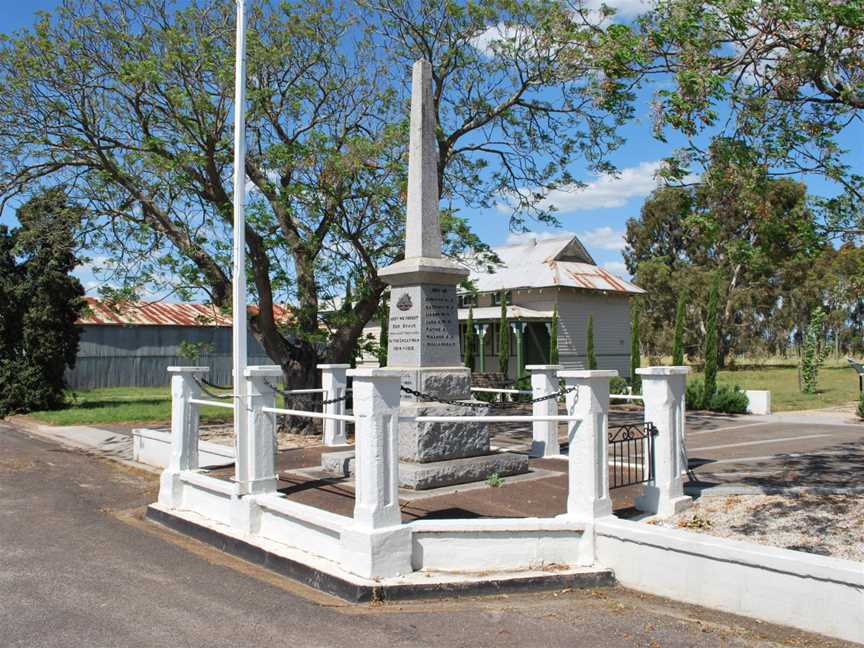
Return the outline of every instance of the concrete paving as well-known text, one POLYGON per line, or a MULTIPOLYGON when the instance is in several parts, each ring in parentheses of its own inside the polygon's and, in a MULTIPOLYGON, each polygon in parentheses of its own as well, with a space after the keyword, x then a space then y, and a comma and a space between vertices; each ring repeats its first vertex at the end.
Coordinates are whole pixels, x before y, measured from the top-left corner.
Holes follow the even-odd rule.
POLYGON ((4 648, 78 647, 246 646, 339 647, 421 646, 524 648, 528 646, 595 647, 774 646, 835 647, 849 644, 616 588, 426 602, 414 604, 350 606, 142 520, 143 506, 156 498, 157 476, 36 438, 23 429, 0 423, 0 625, 4 648))

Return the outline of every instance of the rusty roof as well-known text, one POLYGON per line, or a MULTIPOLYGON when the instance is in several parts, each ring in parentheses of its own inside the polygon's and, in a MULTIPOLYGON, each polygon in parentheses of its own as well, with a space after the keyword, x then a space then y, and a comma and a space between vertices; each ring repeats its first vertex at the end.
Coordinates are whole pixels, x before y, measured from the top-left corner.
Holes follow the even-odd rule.
MULTIPOLYGON (((232 325, 231 316, 211 304, 149 302, 138 301, 134 302, 110 302, 91 297, 85 297, 88 309, 76 323, 80 325, 156 326, 185 326, 200 327, 205 326, 228 327, 232 325)), ((278 305, 273 308, 279 322, 286 322, 290 319, 291 311, 278 305)), ((258 312, 257 306, 249 306, 250 315, 258 312)))
POLYGON ((524 288, 566 287, 625 294, 641 294, 645 291, 631 282, 616 276, 598 265, 575 236, 559 237, 493 248, 503 264, 491 273, 483 271, 472 270, 470 278, 478 292, 496 292, 524 288))

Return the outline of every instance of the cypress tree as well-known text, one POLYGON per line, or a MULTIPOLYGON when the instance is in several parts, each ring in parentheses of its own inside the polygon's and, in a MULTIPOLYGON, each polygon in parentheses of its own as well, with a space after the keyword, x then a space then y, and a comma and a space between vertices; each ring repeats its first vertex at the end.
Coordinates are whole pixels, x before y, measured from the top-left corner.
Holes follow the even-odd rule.
POLYGON ((502 293, 501 300, 501 315, 499 325, 499 372, 505 376, 509 374, 510 339, 509 323, 507 317, 507 298, 506 293, 502 293))
POLYGON ((389 298, 385 296, 378 313, 380 328, 378 347, 378 358, 379 366, 384 367, 388 365, 389 311, 389 298))
POLYGON ((675 324, 672 354, 672 364, 676 366, 684 366, 684 353, 683 344, 684 328, 685 300, 686 296, 683 290, 679 295, 676 310, 675 324))
POLYGON ((550 364, 555 365, 559 364, 558 335, 558 328, 559 320, 557 302, 554 307, 552 321, 550 327, 550 347, 549 360, 550 364))
POLYGON ((633 307, 631 334, 631 383, 634 394, 641 394, 641 377, 636 373, 636 369, 641 367, 641 349, 639 320, 640 316, 640 307, 637 301, 633 307))
POLYGON ((706 336, 704 354, 705 367, 704 372, 704 387, 702 407, 709 408, 716 390, 716 386, 718 363, 718 334, 717 323, 719 303, 720 275, 719 270, 714 276, 709 296, 706 327, 706 336))
POLYGON ((597 370, 597 361, 595 353, 593 327, 593 316, 589 315, 586 335, 587 339, 586 344, 587 366, 588 370, 597 370))
POLYGON ((475 368, 475 350, 476 346, 474 328, 473 311, 473 307, 469 307, 469 311, 464 340, 465 347, 464 352, 464 365, 473 372, 475 368))

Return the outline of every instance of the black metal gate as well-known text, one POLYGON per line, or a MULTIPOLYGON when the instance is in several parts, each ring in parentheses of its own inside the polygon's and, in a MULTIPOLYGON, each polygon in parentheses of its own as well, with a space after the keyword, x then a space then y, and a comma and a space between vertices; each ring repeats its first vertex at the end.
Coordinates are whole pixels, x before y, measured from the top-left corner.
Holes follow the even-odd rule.
POLYGON ((614 489, 648 482, 654 478, 654 438, 658 432, 653 423, 648 422, 641 424, 622 425, 609 428, 608 434, 609 456, 609 489, 614 489))

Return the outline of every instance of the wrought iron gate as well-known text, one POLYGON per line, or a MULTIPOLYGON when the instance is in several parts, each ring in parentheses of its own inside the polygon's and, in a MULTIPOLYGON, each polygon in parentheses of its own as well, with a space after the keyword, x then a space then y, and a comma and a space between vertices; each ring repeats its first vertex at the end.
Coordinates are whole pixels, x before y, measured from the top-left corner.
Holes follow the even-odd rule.
POLYGON ((608 433, 609 455, 609 490, 648 482, 654 479, 654 438, 658 432, 653 423, 647 422, 643 424, 633 424, 610 427, 608 433))

